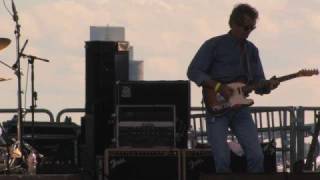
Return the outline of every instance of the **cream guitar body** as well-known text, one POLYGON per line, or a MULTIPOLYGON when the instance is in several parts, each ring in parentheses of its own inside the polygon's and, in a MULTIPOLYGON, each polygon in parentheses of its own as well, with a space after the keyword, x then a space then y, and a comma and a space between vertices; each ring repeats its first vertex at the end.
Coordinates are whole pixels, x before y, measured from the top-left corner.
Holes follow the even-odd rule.
MULTIPOLYGON (((251 106, 255 102, 251 99, 247 98, 250 92, 251 92, 260 88, 266 87, 266 83, 268 83, 268 80, 257 83, 248 85, 240 82, 228 83, 230 84, 225 84, 233 90, 232 96, 228 98, 230 99, 225 99, 221 94, 214 91, 214 89, 210 88, 203 88, 203 93, 204 101, 209 112, 215 115, 222 115, 226 112, 232 109, 241 107, 246 106, 251 106)), ((281 82, 289 80, 295 78, 304 76, 308 76, 317 75, 319 74, 318 70, 300 70, 299 72, 279 77, 278 78, 274 77, 273 79, 278 81, 281 82)))

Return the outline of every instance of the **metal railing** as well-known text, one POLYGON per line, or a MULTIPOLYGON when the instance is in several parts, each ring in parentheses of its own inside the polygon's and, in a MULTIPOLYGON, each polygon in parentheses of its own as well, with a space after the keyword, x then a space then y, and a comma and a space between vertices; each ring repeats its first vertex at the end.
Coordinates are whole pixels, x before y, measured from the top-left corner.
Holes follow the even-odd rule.
POLYGON ((258 130, 259 136, 261 142, 270 142, 274 140, 276 144, 276 156, 278 164, 277 165, 280 169, 278 170, 285 172, 292 170, 292 165, 296 160, 295 152, 296 146, 295 141, 290 141, 296 139, 295 127, 295 123, 296 119, 295 114, 295 107, 251 107, 251 113, 254 121, 258 130))
MULTIPOLYGON (((320 112, 320 107, 298 107, 297 110, 297 123, 296 121, 297 145, 296 152, 297 156, 297 160, 303 160, 305 159, 307 154, 310 149, 309 145, 311 141, 311 138, 314 132, 316 122, 320 120, 317 116, 320 112)), ((315 159, 313 163, 313 171, 318 171, 318 173, 320 169, 319 164, 315 159)), ((316 156, 320 155, 319 154, 320 148, 319 143, 319 139, 316 152, 319 155, 314 155, 316 156)))
POLYGON ((65 108, 67 109, 62 109, 62 110, 58 112, 56 119, 56 122, 61 122, 61 118, 63 114, 68 113, 84 113, 85 111, 85 109, 83 108, 65 108))
MULTIPOLYGON (((258 130, 260 142, 269 142, 275 139, 276 145, 276 155, 278 164, 278 170, 283 172, 292 171, 295 163, 299 160, 305 160, 306 156, 306 150, 310 150, 306 144, 310 143, 310 137, 314 130, 314 125, 317 120, 317 115, 320 111, 320 107, 300 107, 287 106, 283 107, 250 107, 251 114, 258 130)), ((198 143, 207 143, 206 128, 204 109, 200 107, 193 107, 191 110, 191 126, 198 143)), ((313 171, 319 171, 320 167, 315 160, 314 164, 313 171)), ((229 136, 232 140, 234 138, 231 131, 229 136)))
MULTIPOLYGON (((55 121, 53 113, 49 110, 45 109, 44 109, 39 108, 34 110, 35 112, 36 113, 43 113, 48 115, 49 116, 49 120, 50 122, 54 122, 55 121)), ((11 108, 8 108, 4 109, 0 109, 0 113, 4 114, 5 112, 5 114, 9 113, 11 114, 15 114, 17 113, 17 109, 11 108)), ((25 113, 31 113, 31 110, 29 109, 24 110, 27 112, 25 113)))
MULTIPOLYGON (((313 132, 315 122, 317 121, 316 115, 320 113, 320 107, 305 107, 282 106, 278 107, 250 107, 252 116, 258 130, 261 142, 266 142, 275 140, 276 144, 277 161, 282 167, 277 171, 292 171, 293 164, 299 160, 304 160, 306 156, 306 152, 310 149, 306 144, 310 143, 310 138, 313 132)), ((190 112, 191 128, 198 143, 205 144, 207 143, 205 115, 204 108, 199 107, 192 107, 190 112)), ((49 115, 49 122, 61 122, 61 117, 66 113, 85 113, 85 108, 66 108, 58 112, 55 119, 52 112, 46 109, 35 109, 35 113, 43 113, 49 115)), ((17 113, 17 109, 0 109, 0 113, 17 113)), ((315 162, 313 169, 315 171, 319 171, 319 163, 315 162)), ((27 113, 31 112, 30 109, 26 109, 27 113)), ((233 138, 232 134, 229 136, 233 138)))

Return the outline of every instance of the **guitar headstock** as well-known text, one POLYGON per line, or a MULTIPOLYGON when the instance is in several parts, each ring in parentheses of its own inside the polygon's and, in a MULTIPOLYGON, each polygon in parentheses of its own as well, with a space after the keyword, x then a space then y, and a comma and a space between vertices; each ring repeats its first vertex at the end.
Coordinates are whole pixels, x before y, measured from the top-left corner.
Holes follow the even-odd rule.
POLYGON ((308 69, 304 69, 302 70, 301 70, 297 73, 299 77, 300 76, 307 76, 318 75, 319 73, 318 69, 306 70, 308 69))

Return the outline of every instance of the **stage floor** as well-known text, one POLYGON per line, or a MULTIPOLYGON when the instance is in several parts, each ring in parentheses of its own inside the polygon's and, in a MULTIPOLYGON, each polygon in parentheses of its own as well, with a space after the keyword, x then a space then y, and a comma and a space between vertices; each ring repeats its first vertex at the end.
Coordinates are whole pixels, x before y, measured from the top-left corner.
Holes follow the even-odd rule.
MULTIPOLYGON (((297 174, 291 173, 277 173, 269 174, 265 173, 261 174, 244 174, 232 173, 230 174, 203 174, 198 178, 200 179, 191 179, 187 177, 182 178, 180 179, 176 179, 176 180, 319 180, 320 178, 320 173, 301 173, 297 174)), ((77 174, 39 174, 35 175, 0 175, 0 180, 94 180, 92 179, 84 176, 85 175, 77 174)), ((148 180, 144 178, 142 179, 130 179, 133 180, 148 180)), ((159 180, 159 178, 154 178, 156 179, 147 179, 150 180, 159 180)), ((123 179, 111 179, 114 180, 125 180, 123 179)), ((175 180, 175 179, 163 179, 164 180, 175 180)), ((103 179, 93 179, 95 180, 101 180, 103 179)), ((109 179, 105 179, 103 180, 108 180, 109 179)))

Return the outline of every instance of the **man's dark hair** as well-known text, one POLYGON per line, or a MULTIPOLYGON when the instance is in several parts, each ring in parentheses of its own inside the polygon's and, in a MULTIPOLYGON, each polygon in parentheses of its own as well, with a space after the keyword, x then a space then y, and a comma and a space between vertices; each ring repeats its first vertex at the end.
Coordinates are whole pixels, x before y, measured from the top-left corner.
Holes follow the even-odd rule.
POLYGON ((247 15, 251 18, 255 20, 258 19, 258 11, 254 8, 248 4, 240 4, 236 5, 232 11, 232 12, 229 19, 229 25, 231 28, 232 24, 242 25, 240 24, 242 24, 244 20, 244 16, 247 15))

